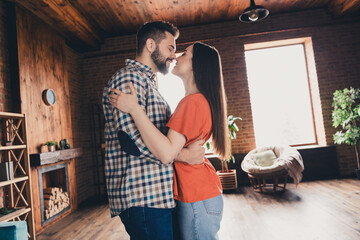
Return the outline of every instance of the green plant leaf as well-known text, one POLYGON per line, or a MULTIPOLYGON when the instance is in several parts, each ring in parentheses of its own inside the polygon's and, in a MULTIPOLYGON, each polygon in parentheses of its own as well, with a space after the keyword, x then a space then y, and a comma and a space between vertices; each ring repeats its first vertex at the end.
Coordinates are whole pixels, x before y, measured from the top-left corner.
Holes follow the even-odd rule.
POLYGON ((239 131, 239 129, 237 125, 235 124, 237 123, 233 123, 232 125, 232 129, 237 132, 239 131))
MULTIPOLYGON (((360 89, 351 87, 349 89, 337 90, 333 94, 333 100, 332 107, 333 105, 332 118, 332 125, 337 128, 337 127, 341 126, 342 130, 336 132, 333 136, 334 143, 339 144, 344 144, 353 145, 356 149, 359 145, 360 139, 360 89)), ((357 162, 359 167, 359 158, 357 155, 357 162)))
POLYGON ((210 150, 210 143, 211 145, 210 141, 207 141, 205 144, 207 150, 210 150))
POLYGON ((55 141, 48 141, 43 145, 52 146, 56 146, 57 144, 57 142, 55 141))

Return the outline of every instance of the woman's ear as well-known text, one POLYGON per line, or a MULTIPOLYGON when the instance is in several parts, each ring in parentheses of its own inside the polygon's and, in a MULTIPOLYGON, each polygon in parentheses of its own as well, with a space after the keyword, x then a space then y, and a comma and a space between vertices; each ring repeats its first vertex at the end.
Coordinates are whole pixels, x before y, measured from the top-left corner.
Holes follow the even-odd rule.
POLYGON ((147 50, 151 53, 152 53, 154 52, 156 48, 156 44, 154 40, 150 38, 149 37, 146 41, 146 45, 145 46, 147 50))

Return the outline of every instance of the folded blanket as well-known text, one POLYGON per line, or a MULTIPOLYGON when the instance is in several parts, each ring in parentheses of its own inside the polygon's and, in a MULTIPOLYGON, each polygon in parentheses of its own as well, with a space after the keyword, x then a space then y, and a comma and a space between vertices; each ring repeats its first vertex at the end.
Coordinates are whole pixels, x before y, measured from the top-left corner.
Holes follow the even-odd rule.
POLYGON ((284 167, 288 172, 290 177, 294 179, 294 183, 297 185, 302 179, 302 173, 304 169, 303 159, 302 158, 299 152, 294 148, 288 146, 282 145, 280 146, 275 146, 273 150, 278 157, 277 161, 279 165, 284 167))

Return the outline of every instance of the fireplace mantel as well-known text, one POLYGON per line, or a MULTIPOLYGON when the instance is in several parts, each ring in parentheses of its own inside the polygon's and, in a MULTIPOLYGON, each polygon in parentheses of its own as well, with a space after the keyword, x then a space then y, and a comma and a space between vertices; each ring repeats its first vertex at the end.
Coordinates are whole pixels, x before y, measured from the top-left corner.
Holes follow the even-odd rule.
POLYGON ((81 156, 82 152, 81 148, 75 148, 71 149, 68 149, 42 153, 30 154, 30 158, 31 166, 40 166, 48 164, 56 163, 57 162, 75 158, 81 156))

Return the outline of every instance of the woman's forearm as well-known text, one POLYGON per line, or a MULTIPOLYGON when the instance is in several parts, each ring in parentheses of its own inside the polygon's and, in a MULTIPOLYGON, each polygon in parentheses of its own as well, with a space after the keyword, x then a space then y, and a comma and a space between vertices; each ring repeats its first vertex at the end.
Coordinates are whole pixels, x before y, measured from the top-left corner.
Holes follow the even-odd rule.
POLYGON ((181 134, 170 130, 166 137, 159 129, 157 129, 149 119, 146 114, 139 105, 130 112, 145 144, 153 154, 156 157, 163 163, 166 164, 172 162, 183 147, 186 142, 186 138, 181 134))

